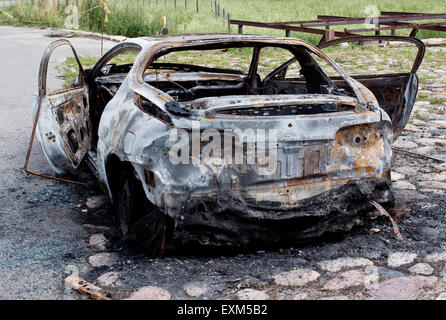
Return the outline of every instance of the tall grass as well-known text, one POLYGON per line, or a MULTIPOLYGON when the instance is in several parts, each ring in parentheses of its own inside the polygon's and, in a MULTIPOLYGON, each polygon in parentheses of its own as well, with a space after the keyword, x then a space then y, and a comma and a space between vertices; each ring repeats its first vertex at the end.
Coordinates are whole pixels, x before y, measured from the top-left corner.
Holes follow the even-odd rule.
MULTIPOLYGON (((196 12, 196 0, 187 0, 187 9, 184 5, 184 0, 175 0, 178 7, 174 8, 174 0, 109 0, 109 7, 111 11, 108 22, 104 26, 104 31, 109 34, 122 35, 130 37, 147 36, 153 35, 161 30, 160 18, 166 16, 169 33, 218 32, 228 32, 228 27, 222 16, 216 17, 211 8, 211 0, 199 0, 199 13, 196 12)), ((396 11, 442 13, 446 12, 446 0, 429 0, 429 7, 425 2, 417 0, 332 0, 328 1, 320 0, 219 0, 221 11, 224 7, 233 19, 274 22, 281 21, 315 19, 318 14, 339 15, 357 17, 366 16, 365 8, 370 5, 376 5, 380 11, 396 11)), ((26 3, 20 3, 6 9, 12 15, 38 23, 16 22, 20 24, 41 26, 59 27, 64 28, 67 15, 64 11, 65 0, 61 0, 61 8, 57 10, 56 0, 36 0, 26 3)), ((99 32, 101 28, 102 11, 100 8, 81 15, 79 22, 80 29, 99 32)), ((284 35, 284 31, 245 27, 244 33, 259 33, 275 35, 284 35)), ((80 13, 99 4, 101 0, 78 0, 80 13)), ((320 36, 300 33, 292 33, 292 35, 314 43, 319 41, 320 36)), ((418 36, 422 38, 446 36, 445 33, 422 30, 418 36)), ((7 17, 3 15, 0 18, 0 23, 12 23, 7 17)), ((408 34, 410 30, 398 31, 399 34, 408 34)), ((234 25, 232 31, 237 31, 234 25)), ((71 4, 76 1, 70 0, 71 4)))

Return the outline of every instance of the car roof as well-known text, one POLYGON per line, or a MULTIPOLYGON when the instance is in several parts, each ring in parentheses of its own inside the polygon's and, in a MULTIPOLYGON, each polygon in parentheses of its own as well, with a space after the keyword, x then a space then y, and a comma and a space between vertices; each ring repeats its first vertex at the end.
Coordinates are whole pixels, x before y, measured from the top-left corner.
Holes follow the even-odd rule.
POLYGON ((133 38, 125 41, 135 43, 143 48, 136 59, 132 69, 132 75, 129 79, 129 85, 135 92, 142 93, 139 90, 145 91, 146 94, 150 94, 161 103, 168 101, 166 97, 157 89, 144 87, 145 83, 143 75, 150 60, 158 53, 162 51, 165 53, 171 50, 177 50, 180 48, 195 47, 218 46, 219 44, 228 45, 246 42, 250 42, 260 44, 268 44, 286 46, 301 46, 305 47, 331 64, 334 69, 350 84, 358 97, 361 96, 361 100, 367 101, 366 96, 347 74, 333 61, 312 44, 300 39, 289 37, 281 37, 264 35, 231 34, 205 33, 200 33, 196 34, 162 35, 151 37, 133 38))
POLYGON ((282 37, 279 37, 266 35, 244 34, 238 34, 216 33, 193 33, 189 34, 175 34, 159 35, 148 37, 141 37, 141 39, 148 41, 158 41, 162 40, 167 41, 186 41, 184 40, 193 41, 216 40, 241 40, 258 39, 256 40, 265 39, 265 40, 272 39, 278 39, 282 37))
POLYGON ((313 45, 303 40, 295 38, 271 36, 267 35, 236 34, 214 33, 195 33, 193 34, 176 34, 160 35, 148 37, 128 38, 122 43, 136 43, 143 47, 148 47, 154 44, 175 42, 179 45, 182 44, 187 46, 187 45, 195 43, 205 45, 207 41, 214 44, 220 42, 225 43, 249 41, 254 41, 258 42, 262 41, 269 42, 275 42, 279 41, 283 44, 295 45, 299 45, 314 47, 313 45))

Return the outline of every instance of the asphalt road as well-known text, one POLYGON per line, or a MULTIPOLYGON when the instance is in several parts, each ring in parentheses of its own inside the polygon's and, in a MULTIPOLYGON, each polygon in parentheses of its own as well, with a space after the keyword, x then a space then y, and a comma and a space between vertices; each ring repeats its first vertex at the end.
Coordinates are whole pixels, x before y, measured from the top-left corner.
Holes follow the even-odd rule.
MULTIPOLYGON (((33 298, 43 299, 62 298, 61 281, 67 265, 63 257, 71 257, 74 252, 81 250, 82 241, 79 240, 83 230, 75 220, 80 211, 76 207, 79 200, 76 196, 86 194, 81 188, 26 175, 22 170, 32 128, 32 99, 37 93, 39 63, 46 46, 56 38, 45 37, 48 31, 35 29, 0 26, 0 109, 2 113, 0 119, 0 299, 33 298)), ((83 38, 70 39, 80 55, 98 56, 100 52, 100 41, 83 38)), ((30 169, 53 175, 36 140, 31 158, 30 169)), ((60 62, 70 52, 62 48, 55 51, 50 76, 53 85, 61 82, 55 78, 54 65, 60 62)), ((111 47, 114 43, 106 41, 105 48, 111 47)))

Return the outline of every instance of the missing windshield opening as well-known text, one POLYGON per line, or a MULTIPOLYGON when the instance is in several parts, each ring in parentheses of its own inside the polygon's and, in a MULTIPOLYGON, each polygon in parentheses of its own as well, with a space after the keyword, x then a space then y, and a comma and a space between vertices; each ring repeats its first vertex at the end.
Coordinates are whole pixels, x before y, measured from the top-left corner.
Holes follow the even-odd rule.
POLYGON ((249 116, 276 116, 299 115, 307 115, 316 114, 337 112, 346 111, 352 111, 356 108, 353 106, 342 104, 335 104, 330 103, 326 104, 312 104, 270 107, 259 107, 241 108, 226 110, 217 111, 217 113, 224 114, 234 115, 249 116))

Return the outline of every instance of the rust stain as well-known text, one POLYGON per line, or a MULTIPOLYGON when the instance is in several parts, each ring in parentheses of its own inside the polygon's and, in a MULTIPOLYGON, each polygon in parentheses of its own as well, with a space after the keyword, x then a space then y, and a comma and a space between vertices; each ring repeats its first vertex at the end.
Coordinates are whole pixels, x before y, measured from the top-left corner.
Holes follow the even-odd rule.
POLYGON ((351 127, 341 130, 337 134, 334 143, 334 147, 331 153, 330 171, 338 174, 343 171, 354 170, 357 176, 376 176, 381 174, 381 165, 384 159, 389 156, 389 147, 385 145, 385 142, 382 131, 377 129, 371 124, 366 124, 351 127))

